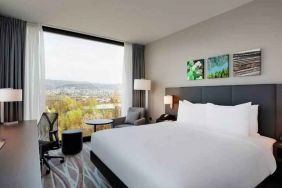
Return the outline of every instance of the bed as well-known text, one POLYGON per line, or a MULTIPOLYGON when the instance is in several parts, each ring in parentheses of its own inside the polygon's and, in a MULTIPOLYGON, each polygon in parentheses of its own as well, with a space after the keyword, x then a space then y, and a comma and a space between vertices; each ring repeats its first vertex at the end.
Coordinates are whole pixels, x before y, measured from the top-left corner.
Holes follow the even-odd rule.
MULTIPOLYGON (((166 122, 155 124, 146 125, 141 127, 133 127, 101 131, 92 136, 91 145, 92 149, 91 154, 91 160, 114 187, 226 187, 254 187, 258 185, 274 172, 276 168, 276 164, 272 152, 272 146, 281 132, 281 121, 280 117, 282 104, 280 97, 282 89, 281 85, 273 84, 265 85, 221 86, 186 87, 182 88, 166 88, 166 94, 177 96, 182 100, 185 99, 193 102, 202 103, 210 102, 222 105, 235 105, 250 101, 260 105, 259 122, 259 130, 260 136, 255 136, 244 138, 238 137, 231 135, 207 131, 206 129, 192 128, 188 129, 179 122, 166 122)), ((174 109, 167 108, 165 111, 171 114, 177 114, 177 104, 174 109)))

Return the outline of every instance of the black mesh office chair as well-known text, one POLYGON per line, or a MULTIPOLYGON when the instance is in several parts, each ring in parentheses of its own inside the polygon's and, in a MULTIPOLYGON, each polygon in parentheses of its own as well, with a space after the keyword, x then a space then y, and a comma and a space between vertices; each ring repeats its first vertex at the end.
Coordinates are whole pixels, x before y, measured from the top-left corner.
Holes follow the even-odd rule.
POLYGON ((58 136, 58 113, 43 113, 38 124, 39 144, 40 159, 41 169, 44 164, 46 165, 48 169, 47 168, 46 174, 50 174, 50 166, 48 162, 49 159, 56 158, 60 159, 60 162, 63 163, 64 161, 64 157, 62 156, 52 156, 47 153, 51 150, 55 150, 60 148, 60 144, 58 136))

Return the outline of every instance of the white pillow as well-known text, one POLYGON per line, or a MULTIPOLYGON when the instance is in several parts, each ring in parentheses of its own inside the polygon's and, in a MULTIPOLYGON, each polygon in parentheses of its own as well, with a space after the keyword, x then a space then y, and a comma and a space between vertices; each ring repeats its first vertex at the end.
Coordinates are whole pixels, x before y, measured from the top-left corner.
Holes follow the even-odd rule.
POLYGON ((179 101, 178 117, 177 120, 179 122, 190 127, 205 127, 205 123, 206 123, 205 119, 206 115, 206 104, 195 104, 190 102, 186 100, 182 101, 179 101))
POLYGON ((249 128, 249 134, 252 135, 258 135, 258 109, 259 105, 251 105, 250 121, 249 128))
POLYGON ((180 99, 178 107, 177 119, 177 122, 183 122, 187 121, 187 117, 186 115, 188 108, 186 104, 182 101, 180 99))
POLYGON ((248 136, 249 134, 249 129, 250 119, 249 117, 251 109, 251 102, 235 106, 224 106, 216 105, 209 103, 207 104, 206 121, 206 125, 208 129, 213 131, 231 134, 239 136, 248 136))

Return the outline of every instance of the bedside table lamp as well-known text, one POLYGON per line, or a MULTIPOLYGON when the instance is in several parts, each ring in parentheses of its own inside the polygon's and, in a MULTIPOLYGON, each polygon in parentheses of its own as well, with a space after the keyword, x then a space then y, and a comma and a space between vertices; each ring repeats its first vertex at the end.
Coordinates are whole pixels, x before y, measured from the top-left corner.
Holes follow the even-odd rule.
POLYGON ((165 106, 167 104, 169 104, 171 109, 173 108, 173 96, 169 95, 165 95, 167 96, 164 96, 164 102, 165 106))
POLYGON ((145 109, 148 110, 148 91, 151 90, 151 80, 141 79, 134 79, 134 90, 145 90, 146 94, 145 99, 146 103, 145 101, 145 109))
POLYGON ((0 116, 0 123, 6 125, 17 124, 18 122, 19 121, 11 122, 4 122, 4 102, 11 102, 22 101, 22 89, 21 89, 3 88, 1 89, 0 90, 0 116))

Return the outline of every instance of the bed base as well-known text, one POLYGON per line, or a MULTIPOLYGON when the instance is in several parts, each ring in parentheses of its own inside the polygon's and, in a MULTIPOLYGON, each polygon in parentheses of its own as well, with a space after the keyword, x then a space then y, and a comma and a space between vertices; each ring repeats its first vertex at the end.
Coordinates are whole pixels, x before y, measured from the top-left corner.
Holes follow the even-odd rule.
POLYGON ((90 151, 90 158, 92 162, 103 176, 106 178, 111 185, 112 187, 116 188, 127 188, 127 186, 111 171, 97 156, 93 151, 90 151))
MULTIPOLYGON (((127 188, 127 187, 112 171, 103 163, 101 159, 98 158, 96 154, 92 151, 90 151, 90 158, 92 162, 102 175, 106 178, 113 188, 127 188)), ((269 176, 262 182, 258 185, 257 184, 256 188, 279 188, 280 186, 275 183, 277 182, 273 181, 273 175, 269 176)))

